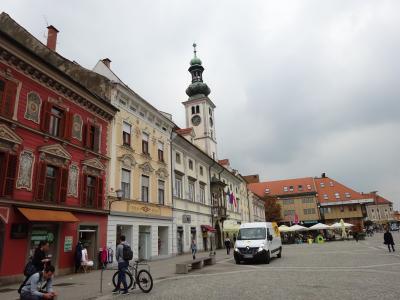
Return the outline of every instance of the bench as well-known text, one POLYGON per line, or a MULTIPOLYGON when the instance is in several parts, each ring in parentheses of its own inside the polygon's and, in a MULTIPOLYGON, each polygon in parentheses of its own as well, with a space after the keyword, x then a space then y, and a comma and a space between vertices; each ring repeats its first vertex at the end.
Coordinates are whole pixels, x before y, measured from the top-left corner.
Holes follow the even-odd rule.
POLYGON ((203 266, 213 265, 217 262, 216 261, 214 254, 213 256, 199 258, 192 260, 176 264, 176 273, 179 274, 186 274, 189 272, 189 268, 190 266, 192 270, 195 269, 199 269, 203 268, 203 266))

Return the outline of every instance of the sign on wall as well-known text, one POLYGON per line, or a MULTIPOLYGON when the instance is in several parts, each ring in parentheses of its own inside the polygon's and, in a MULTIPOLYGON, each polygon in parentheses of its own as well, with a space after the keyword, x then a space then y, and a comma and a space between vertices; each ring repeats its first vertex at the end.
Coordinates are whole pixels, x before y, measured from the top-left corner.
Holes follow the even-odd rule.
POLYGON ((191 215, 182 215, 182 223, 191 223, 191 215))
POLYGON ((68 252, 72 251, 73 239, 73 237, 71 236, 65 236, 64 247, 64 252, 68 252))

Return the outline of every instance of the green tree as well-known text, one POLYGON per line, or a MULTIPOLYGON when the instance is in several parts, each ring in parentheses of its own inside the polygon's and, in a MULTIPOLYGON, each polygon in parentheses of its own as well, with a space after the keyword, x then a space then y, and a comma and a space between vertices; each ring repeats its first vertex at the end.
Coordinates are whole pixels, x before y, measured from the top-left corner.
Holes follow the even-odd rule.
POLYGON ((265 213, 266 221, 269 222, 277 222, 281 220, 281 205, 278 203, 276 198, 274 197, 266 197, 265 199, 264 197, 265 207, 265 213))

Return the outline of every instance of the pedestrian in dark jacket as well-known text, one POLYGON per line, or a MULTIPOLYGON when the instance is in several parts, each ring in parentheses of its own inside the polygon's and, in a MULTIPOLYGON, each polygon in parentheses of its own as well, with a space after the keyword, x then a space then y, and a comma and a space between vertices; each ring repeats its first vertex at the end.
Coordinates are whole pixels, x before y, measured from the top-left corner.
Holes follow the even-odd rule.
POLYGON ((390 253, 391 251, 391 247, 394 253, 395 250, 394 247, 395 243, 394 242, 393 237, 389 229, 389 227, 386 232, 384 234, 384 245, 385 243, 388 247, 390 253))
POLYGON ((82 257, 82 243, 79 241, 76 246, 75 255, 75 273, 77 273, 81 265, 82 257))
POLYGON ((230 255, 231 243, 231 242, 228 236, 227 236, 225 240, 224 239, 225 248, 226 246, 227 255, 230 255))
POLYGON ((32 260, 32 263, 35 267, 37 272, 42 271, 43 271, 45 264, 50 262, 50 259, 46 258, 47 253, 49 250, 49 242, 47 241, 40 241, 39 245, 38 246, 35 250, 32 260))

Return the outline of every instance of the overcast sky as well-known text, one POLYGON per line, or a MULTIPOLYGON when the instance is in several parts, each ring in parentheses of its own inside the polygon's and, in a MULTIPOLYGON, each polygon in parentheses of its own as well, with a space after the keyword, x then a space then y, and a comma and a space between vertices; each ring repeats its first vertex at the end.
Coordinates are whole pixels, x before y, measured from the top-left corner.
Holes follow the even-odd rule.
POLYGON ((58 53, 91 69, 100 58, 109 57, 112 61, 111 67, 128 85, 159 109, 172 113, 177 124, 184 128, 184 110, 181 102, 187 99, 185 90, 190 81, 190 75, 187 71, 192 54, 192 42, 198 43, 198 56, 202 59, 205 70, 203 77, 211 89, 210 97, 217 106, 215 113, 219 158, 229 158, 233 168, 239 169, 243 175, 258 173, 263 181, 319 175, 324 171, 329 176, 359 191, 368 192, 374 190, 395 203, 395 208, 400 209, 400 58, 400 1, 350 1, 346 0, 322 1, 199 1, 70 1, 29 1, 3 0, 0 7, 18 22, 42 41, 46 40, 46 26, 51 24, 60 30, 57 47, 58 53))

